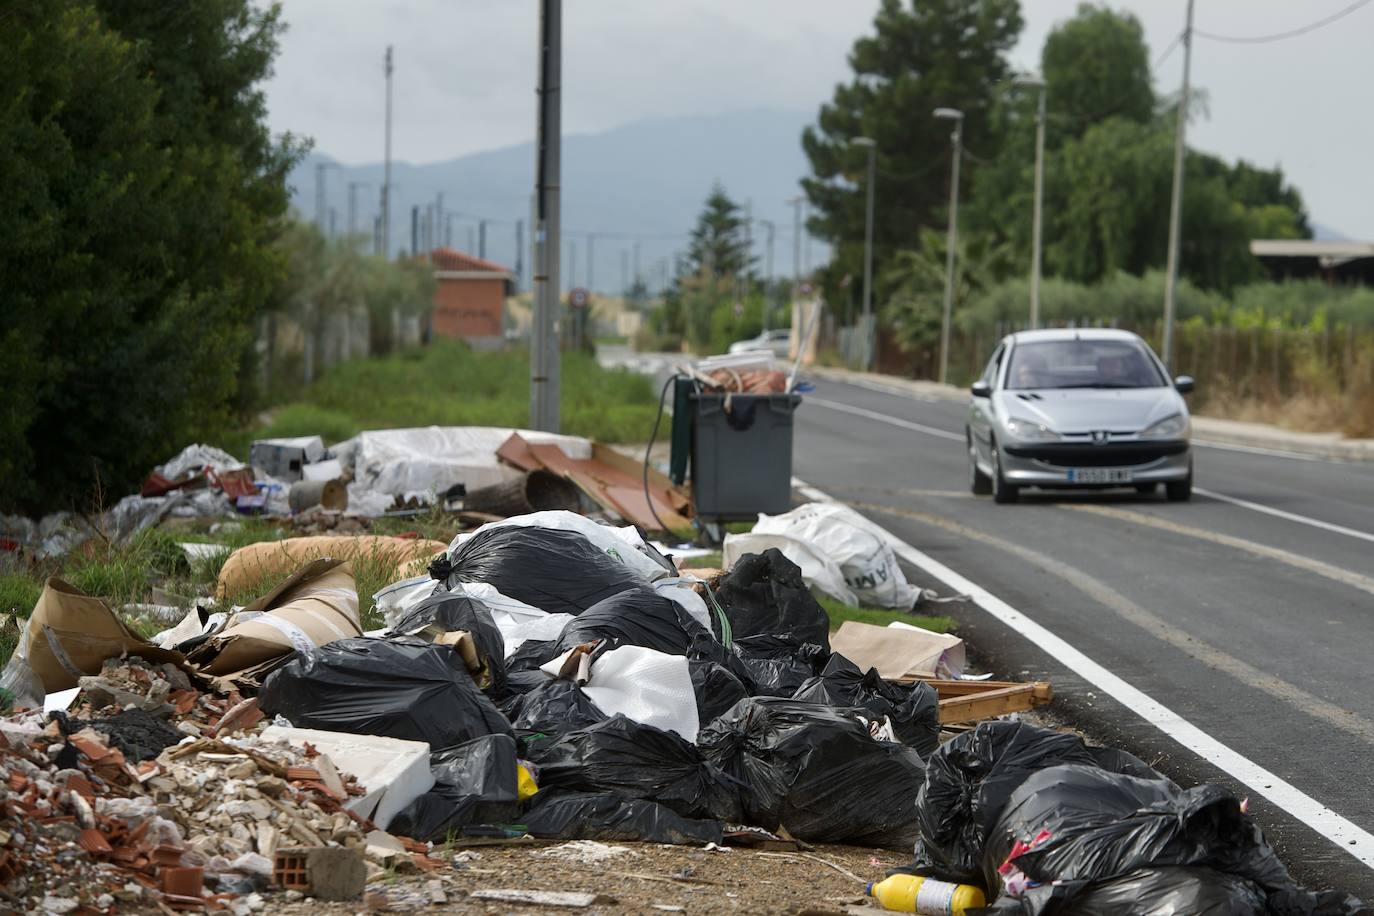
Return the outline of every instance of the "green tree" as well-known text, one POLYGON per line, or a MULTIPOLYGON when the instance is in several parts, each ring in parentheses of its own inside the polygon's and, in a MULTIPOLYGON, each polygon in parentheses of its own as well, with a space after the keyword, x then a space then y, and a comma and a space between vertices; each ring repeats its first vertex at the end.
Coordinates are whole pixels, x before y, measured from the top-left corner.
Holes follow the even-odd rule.
POLYGON ((1041 56, 1041 69, 1053 107, 1046 139, 1051 146, 1082 133, 1089 127, 1112 116, 1143 124, 1154 118, 1156 100, 1152 82, 1149 53, 1140 21, 1132 14, 1084 3, 1080 4, 1074 17, 1055 26, 1047 37, 1041 56))
POLYGON ((716 279, 751 274, 755 259, 750 256, 746 242, 746 228, 742 208, 730 198, 721 184, 716 182, 692 231, 688 252, 688 259, 694 273, 707 274, 716 279))
POLYGON ((937 223, 947 203, 950 124, 931 117, 936 107, 954 107, 964 112, 964 144, 981 153, 996 146, 989 117, 998 85, 1010 74, 1005 55, 1021 32, 1022 20, 1017 0, 883 0, 874 22, 874 32, 857 39, 849 56, 854 79, 836 87, 831 101, 821 107, 816 125, 805 129, 801 140, 813 174, 802 182, 813 211, 808 228, 836 245, 824 284, 834 294, 843 276, 862 276, 867 150, 851 146, 851 140, 862 135, 875 140, 877 173, 874 244, 875 271, 881 272, 887 260, 916 228, 937 223))
POLYGON ((40 511, 61 506, 86 508, 97 480, 113 493, 126 492, 155 464, 193 439, 218 430, 231 416, 250 341, 252 318, 270 295, 282 265, 270 247, 286 203, 283 178, 295 148, 246 129, 261 122, 262 102, 255 85, 265 76, 280 28, 276 9, 259 10, 246 0, 157 7, 150 3, 111 3, 108 13, 131 29, 128 35, 102 21, 99 7, 77 0, 13 3, 0 16, 0 177, 9 197, 0 225, 0 371, 6 394, 0 416, 0 510, 40 511))

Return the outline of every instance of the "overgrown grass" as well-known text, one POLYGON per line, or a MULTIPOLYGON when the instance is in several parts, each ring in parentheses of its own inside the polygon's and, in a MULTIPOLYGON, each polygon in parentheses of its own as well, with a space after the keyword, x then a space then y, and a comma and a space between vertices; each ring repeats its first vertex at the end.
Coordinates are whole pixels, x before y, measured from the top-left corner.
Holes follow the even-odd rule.
POLYGON ((892 621, 898 621, 939 633, 947 633, 954 629, 956 622, 951 617, 940 615, 922 615, 888 609, 854 607, 828 596, 817 594, 818 601, 826 611, 830 618, 832 630, 838 629, 844 621, 849 620, 880 626, 885 626, 892 621))
MULTIPOLYGON (((330 368, 312 385, 297 392, 296 399, 275 408, 270 422, 254 430, 254 436, 320 435, 328 442, 342 441, 364 429, 470 425, 523 427, 528 425, 529 387, 528 352, 523 349, 478 353, 459 341, 440 340, 425 347, 378 358, 347 361, 330 368)), ((646 441, 658 406, 650 379, 626 370, 605 370, 588 353, 564 352, 561 362, 561 410, 563 431, 611 443, 646 441)))

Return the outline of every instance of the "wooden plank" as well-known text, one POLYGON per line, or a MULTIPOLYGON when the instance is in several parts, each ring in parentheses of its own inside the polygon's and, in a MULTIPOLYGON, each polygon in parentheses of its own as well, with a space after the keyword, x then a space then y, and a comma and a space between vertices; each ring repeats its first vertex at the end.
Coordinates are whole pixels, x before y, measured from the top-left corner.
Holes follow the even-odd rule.
POLYGON ((950 680, 927 678, 899 678, 897 683, 912 684, 919 680, 926 682, 936 689, 937 693, 941 699, 965 696, 981 693, 995 689, 1001 689, 1018 686, 1026 682, 993 681, 950 680))
POLYGON ((1006 687, 1002 687, 962 696, 950 697, 939 701, 940 723, 979 721, 1014 712, 1026 711, 1049 703, 1052 698, 1052 688, 1048 682, 1032 682, 1006 687))

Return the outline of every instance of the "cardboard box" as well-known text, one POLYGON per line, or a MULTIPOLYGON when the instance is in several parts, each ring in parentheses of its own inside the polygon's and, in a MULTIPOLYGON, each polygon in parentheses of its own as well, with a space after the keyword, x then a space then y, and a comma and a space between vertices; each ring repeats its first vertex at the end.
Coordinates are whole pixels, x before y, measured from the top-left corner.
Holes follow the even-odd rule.
POLYGON ((862 669, 876 668, 881 676, 888 679, 917 676, 930 677, 949 677, 961 672, 966 662, 963 642, 960 638, 896 623, 886 628, 853 621, 845 621, 830 640, 832 650, 848 658, 862 669))
POLYGON ((250 445, 250 464, 278 480, 292 482, 302 479, 304 465, 324 460, 325 450, 322 439, 318 436, 256 440, 250 445))

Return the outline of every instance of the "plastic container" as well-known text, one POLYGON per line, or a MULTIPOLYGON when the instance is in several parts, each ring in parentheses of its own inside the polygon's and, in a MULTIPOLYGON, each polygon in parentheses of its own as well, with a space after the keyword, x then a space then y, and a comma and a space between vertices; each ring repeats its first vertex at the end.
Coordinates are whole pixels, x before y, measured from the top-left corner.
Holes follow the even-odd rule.
POLYGON ((898 874, 877 883, 870 883, 866 892, 890 911, 915 913, 921 916, 964 916, 968 910, 986 907, 985 895, 981 889, 970 885, 958 884, 910 875, 898 874))
POLYGON ((714 520, 751 520, 761 513, 773 515, 787 512, 792 506, 793 415, 802 398, 795 394, 758 395, 694 393, 691 397, 693 421, 692 490, 697 516, 714 520))

